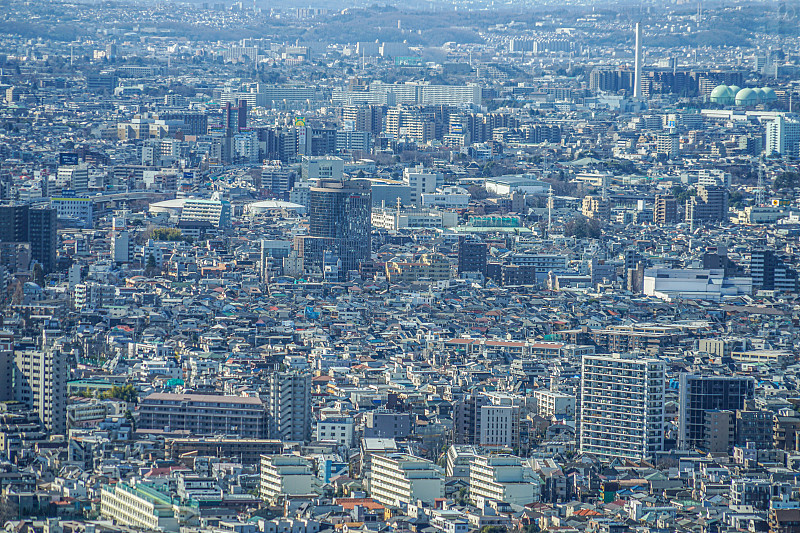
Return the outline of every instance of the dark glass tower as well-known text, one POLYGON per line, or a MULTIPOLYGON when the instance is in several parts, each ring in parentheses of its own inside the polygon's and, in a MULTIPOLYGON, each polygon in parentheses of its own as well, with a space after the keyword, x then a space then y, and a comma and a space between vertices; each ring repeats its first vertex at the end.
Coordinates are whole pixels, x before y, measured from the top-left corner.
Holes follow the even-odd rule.
POLYGON ((680 420, 679 445, 681 449, 703 448, 705 429, 705 412, 712 410, 726 410, 735 411, 744 409, 745 400, 754 398, 754 380, 749 377, 739 377, 712 375, 697 375, 684 373, 680 375, 680 420))
POLYGON ((341 274, 345 275, 349 271, 358 269, 359 264, 370 259, 371 251, 371 186, 368 181, 360 180, 341 181, 333 179, 320 179, 315 187, 310 188, 309 205, 310 235, 304 238, 303 247, 303 255, 307 266, 321 266, 325 251, 332 252, 341 260, 341 274))

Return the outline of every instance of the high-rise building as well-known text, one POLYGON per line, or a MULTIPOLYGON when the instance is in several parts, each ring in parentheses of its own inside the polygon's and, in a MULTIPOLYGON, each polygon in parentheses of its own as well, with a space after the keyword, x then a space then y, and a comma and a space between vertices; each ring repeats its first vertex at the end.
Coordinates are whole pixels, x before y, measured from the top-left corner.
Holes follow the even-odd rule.
POLYGON ((31 208, 27 205, 21 204, 17 205, 0 205, 0 241, 7 242, 30 243, 30 249, 31 259, 41 263, 45 274, 54 271, 56 267, 57 223, 57 214, 54 208, 31 208))
POLYGON ((771 291, 776 290, 784 292, 795 293, 799 290, 797 271, 784 261, 774 250, 768 249, 756 249, 751 252, 750 268, 753 285, 753 290, 762 290, 771 291))
POLYGON ((9 204, 5 205, 0 205, 0 241, 5 242, 28 242, 29 230, 29 206, 24 204, 9 204))
POLYGON ((794 120, 787 120, 783 114, 779 114, 776 118, 766 124, 766 142, 765 151, 767 156, 778 154, 784 157, 792 156, 796 157, 800 148, 800 121, 794 120))
POLYGON ((13 333, 6 331, 0 331, 0 402, 13 401, 14 397, 13 379, 14 373, 14 349, 13 344, 14 338, 13 333))
POLYGON ((488 246, 486 243, 467 240, 460 236, 458 246, 458 274, 460 275, 465 272, 479 272, 486 275, 487 267, 488 246))
POLYGON ((303 256, 305 270, 321 269, 326 252, 330 252, 341 260, 341 275, 345 276, 348 271, 357 270, 360 264, 369 260, 371 256, 371 193, 370 182, 363 180, 351 180, 343 181, 327 179, 320 179, 315 187, 309 189, 309 235, 298 237, 297 242, 298 255, 303 256))
POLYGON ((237 132, 247 128, 247 102, 243 99, 239 99, 235 105, 229 102, 224 105, 223 110, 223 127, 230 132, 237 132))
POLYGON ((715 187, 697 186, 696 191, 696 195, 688 198, 686 202, 686 221, 695 224, 701 224, 711 222, 724 222, 728 220, 729 196, 727 189, 720 187, 715 187))
POLYGON ((31 208, 29 211, 29 236, 27 240, 30 242, 32 259, 41 263, 45 274, 52 272, 56 270, 57 226, 57 213, 55 208, 31 208))
POLYGON ((293 441, 306 442, 311 440, 312 420, 310 406, 311 379, 309 374, 298 372, 275 372, 269 376, 269 398, 267 407, 268 415, 268 434, 270 438, 280 439, 284 441, 293 441))
POLYGON ((740 377, 709 375, 699 375, 683 373, 680 377, 679 421, 680 420, 678 445, 682 449, 704 449, 706 415, 706 411, 734 411, 743 409, 747 399, 753 398, 754 392, 754 380, 749 377, 740 377))
POLYGON ((635 55, 634 78, 634 83, 633 98, 641 98, 642 80, 642 32, 641 23, 637 22, 635 26, 635 55))
POLYGON ((66 413, 67 395, 67 383, 69 375, 68 355, 56 347, 51 346, 38 350, 18 350, 14 352, 14 375, 13 380, 14 396, 16 400, 24 403, 31 409, 37 411, 40 422, 51 434, 66 434, 67 417, 66 413))
POLYGON ((594 455, 604 459, 623 458, 638 460, 650 457, 664 448, 665 376, 665 363, 659 359, 639 358, 628 355, 613 354, 609 355, 584 355, 582 359, 581 397, 580 404, 580 452, 594 455))
POLYGON ((658 225, 673 224, 678 221, 677 200, 673 195, 657 195, 655 198, 654 213, 654 223, 658 225))
POLYGON ((364 104, 362 105, 356 105, 344 106, 342 109, 342 121, 345 129, 349 128, 354 131, 367 132, 378 135, 382 130, 384 111, 384 106, 364 104))

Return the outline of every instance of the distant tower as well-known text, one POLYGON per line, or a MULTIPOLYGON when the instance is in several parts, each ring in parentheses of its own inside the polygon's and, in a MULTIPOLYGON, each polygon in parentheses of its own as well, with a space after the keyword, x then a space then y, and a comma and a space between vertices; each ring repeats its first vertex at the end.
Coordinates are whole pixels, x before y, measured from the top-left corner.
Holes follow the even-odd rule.
POLYGON ((642 54, 642 35, 641 24, 637 21, 635 28, 635 65, 634 88, 633 94, 634 98, 641 98, 642 54))

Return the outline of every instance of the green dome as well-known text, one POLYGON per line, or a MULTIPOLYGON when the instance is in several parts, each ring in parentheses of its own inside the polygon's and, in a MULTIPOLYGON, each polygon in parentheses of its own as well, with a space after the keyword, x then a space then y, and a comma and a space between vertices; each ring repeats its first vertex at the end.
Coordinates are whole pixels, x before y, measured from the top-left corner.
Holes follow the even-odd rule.
POLYGON ((737 93, 735 97, 735 104, 738 106, 752 106, 757 104, 759 100, 757 93, 752 89, 748 88, 744 88, 737 93))
POLYGON ((734 96, 742 89, 738 86, 736 85, 732 85, 728 87, 732 92, 734 96))
POLYGON ((762 88, 763 98, 764 102, 771 102, 777 100, 777 96, 774 90, 768 87, 764 87, 766 88, 762 88))
POLYGON ((764 94, 761 88, 754 88, 753 91, 755 94, 757 98, 759 103, 763 102, 764 100, 764 94))
POLYGON ((734 99, 735 93, 732 92, 728 86, 723 84, 718 86, 713 89, 710 95, 710 101, 716 103, 724 105, 730 105, 734 103, 734 99))

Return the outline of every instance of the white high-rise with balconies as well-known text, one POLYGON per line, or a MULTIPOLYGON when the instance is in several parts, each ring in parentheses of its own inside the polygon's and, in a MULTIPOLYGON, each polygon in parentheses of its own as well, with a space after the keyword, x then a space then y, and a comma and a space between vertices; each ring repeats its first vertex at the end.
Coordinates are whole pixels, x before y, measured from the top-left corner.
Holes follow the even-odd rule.
POLYGON ((638 460, 650 457, 656 452, 664 449, 665 364, 662 360, 625 355, 614 354, 610 355, 584 355, 582 361, 580 437, 580 452, 597 456, 604 459, 623 458, 638 460))

